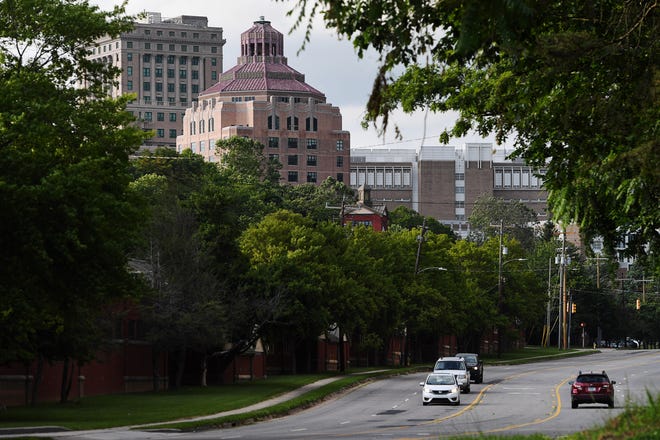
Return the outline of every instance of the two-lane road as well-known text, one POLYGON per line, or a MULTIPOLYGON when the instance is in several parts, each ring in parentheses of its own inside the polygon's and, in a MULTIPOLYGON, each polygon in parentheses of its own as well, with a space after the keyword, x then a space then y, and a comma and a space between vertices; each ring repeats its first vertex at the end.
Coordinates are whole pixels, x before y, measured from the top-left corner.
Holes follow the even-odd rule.
MULTIPOLYGON (((581 357, 515 366, 486 366, 483 384, 472 384, 472 393, 461 395, 461 405, 457 407, 448 405, 421 405, 420 384, 426 374, 417 374, 395 377, 366 384, 339 397, 314 407, 286 417, 240 427, 194 433, 133 432, 122 438, 179 439, 329 439, 428 439, 469 433, 514 434, 542 433, 555 437, 596 426, 621 412, 629 400, 645 405, 647 389, 655 395, 660 392, 660 351, 630 350, 607 350, 603 353, 581 357), (610 409, 605 405, 582 405, 577 409, 571 409, 569 380, 573 380, 579 370, 606 370, 611 379, 616 380, 615 408, 610 409)), ((97 439, 120 438, 116 430, 110 438, 101 434, 69 437, 79 439, 97 439)))

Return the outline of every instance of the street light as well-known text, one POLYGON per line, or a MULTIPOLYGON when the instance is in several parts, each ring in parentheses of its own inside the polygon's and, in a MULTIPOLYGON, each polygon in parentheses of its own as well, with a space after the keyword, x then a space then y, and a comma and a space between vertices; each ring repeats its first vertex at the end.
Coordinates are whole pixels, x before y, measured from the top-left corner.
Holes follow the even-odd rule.
MULTIPOLYGON (((502 314, 503 304, 503 280, 502 273, 503 267, 507 264, 511 262, 518 261, 526 261, 526 258, 520 258, 508 260, 503 262, 502 259, 502 252, 503 248, 500 246, 499 264, 498 275, 498 309, 502 314)), ((498 330, 498 357, 500 357, 502 352, 502 326, 498 330)))
POLYGON ((443 267, 425 267, 427 268, 420 269, 415 273, 418 274, 422 272, 432 270, 442 271, 446 271, 449 270, 443 267))

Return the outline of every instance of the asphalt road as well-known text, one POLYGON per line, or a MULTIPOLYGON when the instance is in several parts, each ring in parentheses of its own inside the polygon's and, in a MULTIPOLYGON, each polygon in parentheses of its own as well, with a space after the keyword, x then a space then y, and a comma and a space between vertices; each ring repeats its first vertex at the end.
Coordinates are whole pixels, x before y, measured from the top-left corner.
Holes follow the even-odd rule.
POLYGON ((499 435, 539 433, 555 437, 600 425, 609 418, 620 413, 630 401, 645 404, 647 390, 656 395, 660 390, 660 352, 640 350, 605 350, 602 354, 515 366, 485 366, 484 371, 484 384, 472 384, 470 394, 461 394, 461 406, 439 405, 422 406, 419 383, 426 374, 413 374, 373 382, 312 408, 286 417, 240 427, 192 433, 127 431, 115 430, 64 435, 57 437, 81 440, 142 439, 278 439, 430 439, 462 434, 486 433, 499 435), (615 407, 611 409, 604 405, 582 405, 577 409, 571 409, 569 380, 574 379, 578 371, 600 371, 604 369, 616 383, 615 407))

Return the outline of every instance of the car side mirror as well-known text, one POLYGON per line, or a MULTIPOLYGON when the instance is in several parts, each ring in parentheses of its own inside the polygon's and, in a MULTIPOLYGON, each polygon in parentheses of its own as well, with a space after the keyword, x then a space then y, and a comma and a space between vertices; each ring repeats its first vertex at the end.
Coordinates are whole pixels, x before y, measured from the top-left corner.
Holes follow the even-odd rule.
POLYGON ((568 384, 570 385, 572 385, 576 382, 572 381, 569 381, 568 384))
POLYGON ((616 382, 617 381, 613 380, 611 382, 612 385, 616 384, 616 382))
POLYGON ((419 384, 420 386, 424 386, 425 383, 424 382, 420 382, 419 384))

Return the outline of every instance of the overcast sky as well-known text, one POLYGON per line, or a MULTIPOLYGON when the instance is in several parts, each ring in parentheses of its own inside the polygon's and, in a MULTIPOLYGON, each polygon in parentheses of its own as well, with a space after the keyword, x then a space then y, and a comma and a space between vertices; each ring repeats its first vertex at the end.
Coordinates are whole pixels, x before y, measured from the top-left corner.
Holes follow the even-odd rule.
MULTIPOLYGON (((390 126, 398 123, 404 141, 396 140, 392 129, 383 137, 379 137, 375 129, 364 130, 360 124, 364 110, 378 66, 378 56, 374 52, 361 60, 357 56, 349 40, 340 40, 333 31, 325 28, 321 20, 317 19, 310 42, 302 52, 298 53, 304 38, 304 28, 289 34, 295 17, 288 17, 287 12, 296 2, 292 1, 254 0, 128 0, 127 13, 136 14, 143 11, 161 12, 163 19, 183 15, 199 15, 208 17, 209 26, 222 27, 226 43, 223 48, 223 72, 235 66, 240 50, 240 35, 262 16, 276 29, 284 34, 285 52, 289 66, 304 74, 307 83, 325 94, 327 102, 340 108, 343 119, 343 128, 351 133, 351 148, 366 147, 387 147, 392 148, 417 147, 421 145, 439 145, 438 135, 453 122, 453 115, 430 113, 425 119, 425 111, 409 116, 397 111, 390 119, 390 126)), ((121 0, 90 0, 90 3, 106 10, 120 4, 121 0)), ((460 145, 465 142, 483 142, 484 140, 476 136, 451 141, 451 145, 460 145)))

